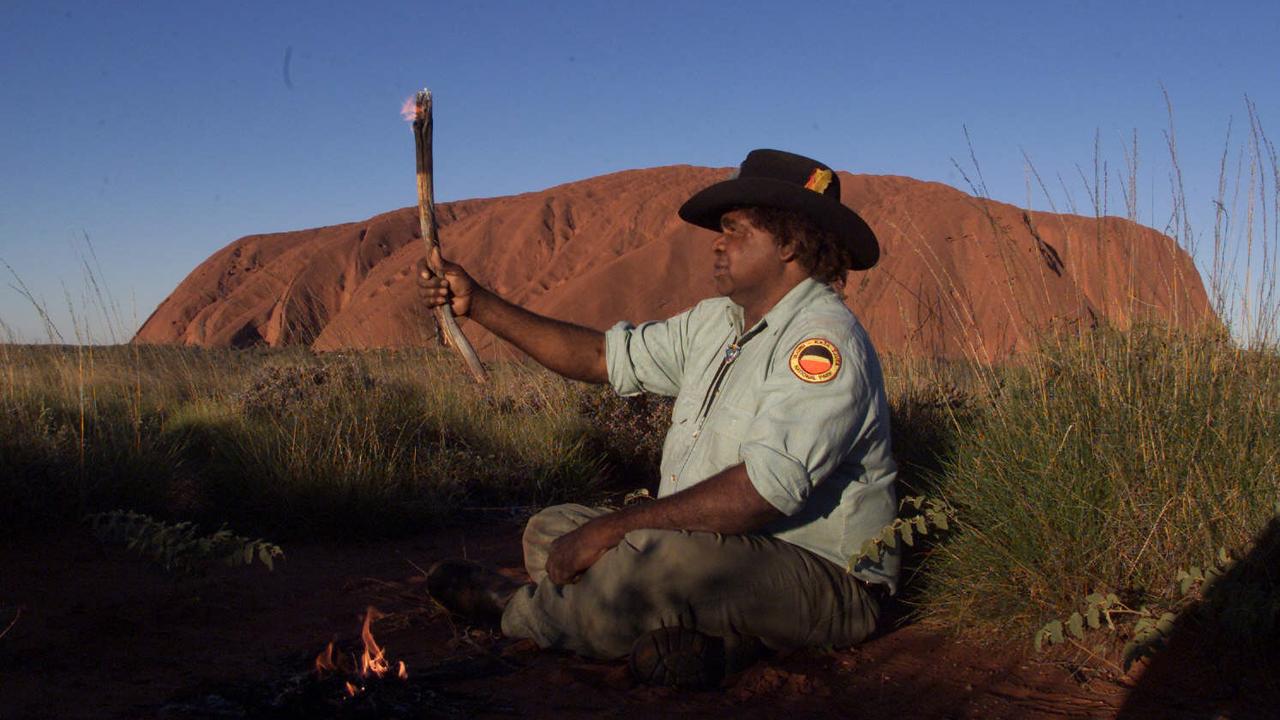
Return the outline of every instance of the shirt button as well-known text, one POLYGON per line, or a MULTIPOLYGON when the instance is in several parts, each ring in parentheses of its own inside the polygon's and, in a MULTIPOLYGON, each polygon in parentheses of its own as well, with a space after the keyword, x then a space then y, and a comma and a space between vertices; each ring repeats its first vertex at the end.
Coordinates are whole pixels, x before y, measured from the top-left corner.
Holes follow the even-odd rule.
POLYGON ((691 437, 695 439, 698 438, 700 434, 700 430, 694 430, 691 437))
POLYGON ((670 477, 670 482, 675 483, 677 478, 678 477, 674 474, 673 473, 670 477))

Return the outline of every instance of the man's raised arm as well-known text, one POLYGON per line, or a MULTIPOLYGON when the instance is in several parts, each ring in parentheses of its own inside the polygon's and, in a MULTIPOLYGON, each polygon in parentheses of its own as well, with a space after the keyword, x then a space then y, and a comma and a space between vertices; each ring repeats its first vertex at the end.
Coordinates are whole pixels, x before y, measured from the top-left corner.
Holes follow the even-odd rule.
POLYGON ((545 367, 568 378, 595 383, 608 382, 604 333, 589 328, 545 317, 511 304, 478 284, 460 266, 442 260, 437 251, 431 260, 443 269, 444 279, 435 278, 429 271, 425 260, 418 262, 417 274, 420 297, 430 309, 449 302, 455 315, 469 317, 503 339, 513 344, 545 367))

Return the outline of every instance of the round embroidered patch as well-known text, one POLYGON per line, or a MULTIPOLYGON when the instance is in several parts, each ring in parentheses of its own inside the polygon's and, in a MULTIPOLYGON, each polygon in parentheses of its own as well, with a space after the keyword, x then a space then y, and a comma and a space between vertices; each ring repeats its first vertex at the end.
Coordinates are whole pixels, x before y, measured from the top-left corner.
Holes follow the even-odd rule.
POLYGON ((790 355, 789 366, 794 375, 805 382, 814 383, 825 383, 835 378, 841 366, 841 355, 835 346, 827 340, 816 338, 810 338, 799 342, 790 355))

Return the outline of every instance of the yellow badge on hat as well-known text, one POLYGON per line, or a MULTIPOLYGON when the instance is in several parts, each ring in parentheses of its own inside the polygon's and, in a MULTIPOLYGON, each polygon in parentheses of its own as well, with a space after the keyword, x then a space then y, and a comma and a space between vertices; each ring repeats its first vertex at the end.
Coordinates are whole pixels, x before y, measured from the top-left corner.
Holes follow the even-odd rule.
POLYGON ((825 192, 832 179, 832 171, 817 167, 811 174, 804 186, 805 188, 821 194, 825 192))
POLYGON ((802 381, 810 383, 824 383, 836 378, 842 363, 841 356, 834 344, 822 338, 809 338, 797 344, 790 355, 789 367, 794 375, 802 381))

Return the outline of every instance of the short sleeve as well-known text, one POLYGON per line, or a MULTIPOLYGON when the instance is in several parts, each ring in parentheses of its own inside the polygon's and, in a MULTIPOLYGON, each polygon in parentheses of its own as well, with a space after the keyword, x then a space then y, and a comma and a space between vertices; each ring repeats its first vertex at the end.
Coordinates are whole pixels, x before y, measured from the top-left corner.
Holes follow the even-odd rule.
POLYGON ((759 494, 782 513, 792 515, 801 509, 813 488, 841 464, 854 446, 867 421, 871 398, 860 355, 851 351, 851 343, 832 336, 814 333, 780 346, 760 393, 759 409, 743 437, 740 454, 752 483, 759 494))
POLYGON ((672 397, 679 392, 683 378, 692 310, 663 321, 646 322, 637 326, 621 321, 605 332, 606 361, 610 385, 621 395, 626 396, 647 392, 672 397))

